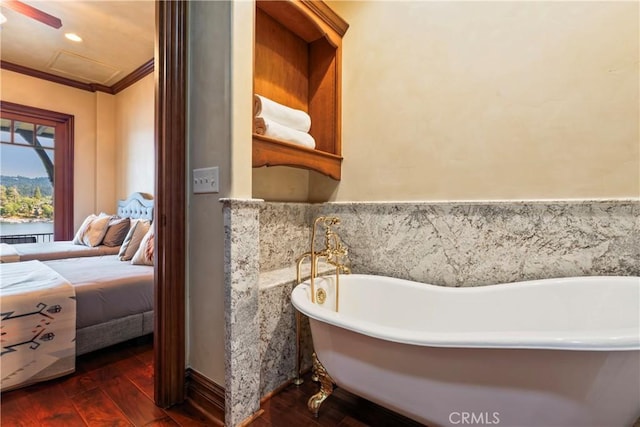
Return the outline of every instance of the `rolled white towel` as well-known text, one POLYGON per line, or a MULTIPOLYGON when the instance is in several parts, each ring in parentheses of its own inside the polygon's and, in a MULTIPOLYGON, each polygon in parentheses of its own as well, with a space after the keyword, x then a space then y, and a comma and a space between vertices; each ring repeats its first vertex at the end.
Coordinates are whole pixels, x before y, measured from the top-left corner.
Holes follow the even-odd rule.
POLYGON ((289 128, 303 132, 309 132, 311 124, 311 118, 306 112, 283 105, 263 96, 255 94, 254 97, 254 117, 262 117, 276 122, 289 128))
POLYGON ((264 135, 270 137, 309 148, 314 149, 316 144, 314 139, 310 134, 293 129, 282 125, 272 120, 262 117, 256 117, 254 120, 254 132, 260 135, 264 135))

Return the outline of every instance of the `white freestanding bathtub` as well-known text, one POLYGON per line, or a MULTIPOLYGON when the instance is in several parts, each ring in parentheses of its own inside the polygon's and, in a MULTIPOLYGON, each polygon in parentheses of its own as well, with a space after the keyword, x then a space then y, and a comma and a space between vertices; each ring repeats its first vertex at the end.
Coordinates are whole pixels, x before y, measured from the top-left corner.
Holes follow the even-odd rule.
POLYGON ((596 427, 632 426, 640 414, 640 277, 583 277, 541 280, 479 287, 449 288, 378 276, 340 275, 339 312, 335 312, 335 277, 316 278, 316 288, 324 288, 328 296, 324 305, 311 304, 308 281, 293 289, 292 300, 295 307, 310 318, 314 348, 318 358, 338 386, 430 426, 470 425, 596 427))

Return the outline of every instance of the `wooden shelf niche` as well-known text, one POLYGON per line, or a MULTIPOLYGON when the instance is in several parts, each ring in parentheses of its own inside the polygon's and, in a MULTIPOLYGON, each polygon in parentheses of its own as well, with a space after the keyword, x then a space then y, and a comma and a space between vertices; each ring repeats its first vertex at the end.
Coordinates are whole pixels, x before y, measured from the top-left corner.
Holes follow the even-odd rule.
POLYGON ((314 170, 338 180, 341 176, 341 41, 349 25, 321 1, 295 0, 274 1, 270 0, 257 1, 256 6, 254 77, 254 92, 290 107, 305 111, 311 116, 311 128, 309 132, 316 140, 316 149, 311 149, 260 135, 253 134, 253 167, 283 165, 314 170))

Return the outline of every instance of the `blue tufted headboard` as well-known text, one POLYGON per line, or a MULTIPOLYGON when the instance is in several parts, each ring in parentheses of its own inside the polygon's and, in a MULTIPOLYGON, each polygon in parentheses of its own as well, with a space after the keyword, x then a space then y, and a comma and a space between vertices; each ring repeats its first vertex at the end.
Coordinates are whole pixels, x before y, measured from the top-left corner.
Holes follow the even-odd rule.
POLYGON ((145 193, 135 192, 125 200, 118 201, 117 215, 124 218, 141 219, 147 219, 151 221, 153 220, 153 212, 154 204, 153 197, 150 195, 145 193))

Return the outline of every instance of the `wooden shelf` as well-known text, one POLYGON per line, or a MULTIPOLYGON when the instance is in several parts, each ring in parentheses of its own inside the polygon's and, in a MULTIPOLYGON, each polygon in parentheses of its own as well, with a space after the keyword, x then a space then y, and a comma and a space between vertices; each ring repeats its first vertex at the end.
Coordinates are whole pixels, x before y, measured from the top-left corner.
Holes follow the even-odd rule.
POLYGON ((309 132, 316 142, 316 149, 311 149, 260 135, 253 135, 253 167, 282 165, 314 170, 339 181, 341 174, 341 51, 342 37, 349 26, 322 1, 294 0, 256 0, 255 56, 254 61, 254 92, 287 106, 307 112, 311 118, 311 128, 309 132))
POLYGON ((289 166, 314 170, 337 180, 341 180, 341 169, 342 157, 334 154, 289 143, 261 135, 253 134, 253 167, 272 166, 289 166))

